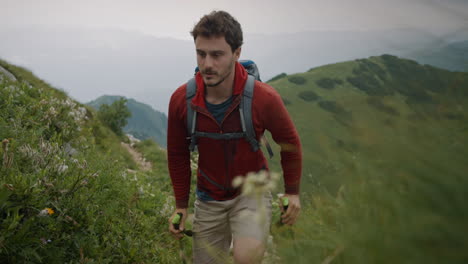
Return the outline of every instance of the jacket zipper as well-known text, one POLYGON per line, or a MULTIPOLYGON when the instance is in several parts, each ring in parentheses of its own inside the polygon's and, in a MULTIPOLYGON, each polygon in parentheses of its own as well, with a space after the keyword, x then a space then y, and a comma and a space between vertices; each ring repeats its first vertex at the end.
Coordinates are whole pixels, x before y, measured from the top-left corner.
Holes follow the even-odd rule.
MULTIPOLYGON (((240 103, 240 99, 238 99, 241 95, 237 96, 233 102, 233 103, 225 114, 221 122, 222 123, 218 123, 211 113, 205 109, 197 106, 194 110, 201 114, 202 114, 208 117, 217 124, 219 129, 219 133, 224 133, 222 126, 226 118, 238 107, 240 103), (201 110, 202 111, 197 111, 197 110, 201 110)), ((227 148, 226 143, 223 143, 224 156, 225 166, 225 177, 223 186, 224 186, 226 192, 230 189, 229 184, 230 175, 229 170, 229 163, 227 155, 227 148)))

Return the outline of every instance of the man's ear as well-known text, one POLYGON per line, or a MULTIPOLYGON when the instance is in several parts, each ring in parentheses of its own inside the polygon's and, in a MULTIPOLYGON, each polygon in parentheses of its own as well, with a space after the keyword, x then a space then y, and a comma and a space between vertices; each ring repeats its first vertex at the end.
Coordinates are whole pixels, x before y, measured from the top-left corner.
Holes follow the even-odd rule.
POLYGON ((241 52, 241 47, 237 48, 234 52, 235 59, 236 61, 239 60, 241 52))

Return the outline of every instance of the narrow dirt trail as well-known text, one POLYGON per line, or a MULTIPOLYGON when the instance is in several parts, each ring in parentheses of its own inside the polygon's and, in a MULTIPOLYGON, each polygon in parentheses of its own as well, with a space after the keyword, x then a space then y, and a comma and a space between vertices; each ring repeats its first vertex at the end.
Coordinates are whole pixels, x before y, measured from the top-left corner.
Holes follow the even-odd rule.
POLYGON ((141 153, 137 151, 128 144, 123 142, 121 142, 122 146, 130 153, 133 159, 137 164, 140 170, 145 171, 149 171, 152 169, 152 165, 151 162, 146 161, 142 154, 141 153))

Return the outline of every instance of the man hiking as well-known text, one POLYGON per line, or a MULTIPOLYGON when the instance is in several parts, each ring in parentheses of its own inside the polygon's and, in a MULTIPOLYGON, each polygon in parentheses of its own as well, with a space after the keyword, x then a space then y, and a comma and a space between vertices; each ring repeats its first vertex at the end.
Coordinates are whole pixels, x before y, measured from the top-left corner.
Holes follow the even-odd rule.
POLYGON ((301 146, 297 132, 279 94, 269 85, 252 79, 239 61, 243 36, 240 24, 229 13, 222 11, 214 11, 200 19, 191 32, 195 42, 198 70, 193 80, 177 89, 171 97, 169 106, 167 143, 168 165, 176 202, 176 209, 169 222, 170 232, 179 239, 184 236, 183 232, 188 206, 191 176, 190 153, 196 146, 199 154, 197 177, 196 200, 194 204, 193 241, 193 263, 216 263, 228 256, 230 247, 233 241, 233 255, 235 263, 258 263, 263 256, 271 222, 271 194, 265 194, 263 198, 268 205, 266 223, 258 223, 251 214, 245 213, 257 211, 257 202, 252 198, 241 194, 240 188, 234 188, 231 183, 236 176, 244 176, 249 173, 268 169, 268 164, 262 152, 257 147, 265 130, 270 131, 273 140, 281 146, 281 161, 285 185, 285 195, 289 200, 288 210, 282 215, 282 222, 290 226, 296 222, 300 209, 299 188, 302 164, 301 146), (179 212, 183 216, 177 231, 171 221, 179 212), (249 98, 245 96, 249 81, 253 92, 249 98), (252 112, 245 117, 243 106, 252 112), (252 123, 251 131, 245 127, 252 123), (244 103, 251 98, 250 104, 244 103))

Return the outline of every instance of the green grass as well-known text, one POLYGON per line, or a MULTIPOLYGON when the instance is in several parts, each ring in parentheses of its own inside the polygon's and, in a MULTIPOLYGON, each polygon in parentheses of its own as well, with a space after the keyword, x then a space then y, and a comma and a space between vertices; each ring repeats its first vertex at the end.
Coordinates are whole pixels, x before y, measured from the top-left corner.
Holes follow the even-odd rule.
MULTIPOLYGON (((131 171, 138 167, 120 143, 123 139, 117 136, 98 120, 94 111, 68 98, 66 94, 53 88, 35 77, 28 71, 1 61, 1 65, 15 75, 18 81, 0 80, 0 140, 8 139, 0 151, 0 263, 173 263, 179 261, 178 252, 179 246, 167 231, 167 220, 173 209, 172 191, 169 187, 167 171, 163 165, 164 159, 150 172, 131 171), (53 214, 40 213, 47 208, 53 209, 53 214)), ((164 156, 163 152, 152 151, 154 156, 164 156)))
MULTIPOLYGON (((303 148, 304 163, 301 190, 303 209, 299 222, 294 228, 274 225, 272 231, 280 263, 321 263, 327 258, 332 258, 332 263, 464 263, 468 260, 466 239, 468 214, 465 204, 468 199, 468 162, 468 117, 465 110, 468 106, 468 77, 466 73, 452 73, 387 55, 314 68, 305 73, 280 77, 269 83, 278 90, 299 132, 303 148), (349 82, 348 78, 368 79, 375 78, 379 84, 371 89, 383 89, 383 93, 371 93, 349 82), (305 101, 299 95, 314 95, 315 101, 305 101), (330 90, 330 80, 338 80, 330 90)), ((150 172, 135 171, 138 167, 120 144, 122 140, 99 122, 94 111, 68 99, 64 93, 50 87, 26 70, 10 65, 0 62, 18 78, 18 82, 4 81, 0 83, 0 140, 9 139, 8 151, 0 149, 0 263, 179 263, 178 245, 167 233, 167 219, 173 211, 174 203, 167 168, 166 154, 151 140, 142 141, 135 147, 154 165, 150 172), (40 211, 51 207, 56 213, 40 217, 40 211), (77 151, 69 157, 67 144, 77 151)), ((279 148, 273 143, 275 157, 269 162, 272 170, 279 171, 279 148)), ((185 253, 190 256, 190 240, 184 240, 185 253)), ((196 180, 192 176, 192 190, 196 180)), ((275 222, 279 216, 275 210, 275 222)))
MULTIPOLYGON (((463 235, 468 231, 463 223, 467 221, 468 211, 462 202, 468 198, 468 183, 464 175, 468 169, 467 156, 468 135, 467 131, 468 118, 463 112, 468 106, 468 74, 449 72, 387 55, 315 68, 299 76, 306 80, 305 84, 297 85, 282 79, 269 83, 289 102, 287 107, 299 132, 303 148, 304 161, 301 193, 305 209, 299 224, 295 229, 294 243, 279 231, 275 239, 284 246, 281 254, 286 262, 303 263, 321 263, 338 248, 343 247, 332 263, 464 263, 468 257, 466 253, 467 245, 463 235), (324 89, 317 84, 324 78, 346 80, 351 77, 364 79, 370 76, 376 79, 380 85, 371 87, 377 92, 369 92, 346 81, 332 89, 324 89), (312 91, 322 99, 312 103, 301 100, 296 94, 312 91), (325 102, 331 102, 342 107, 339 112, 319 106, 325 102)), ((279 160, 277 154, 270 166, 275 170, 279 170, 279 160)))

